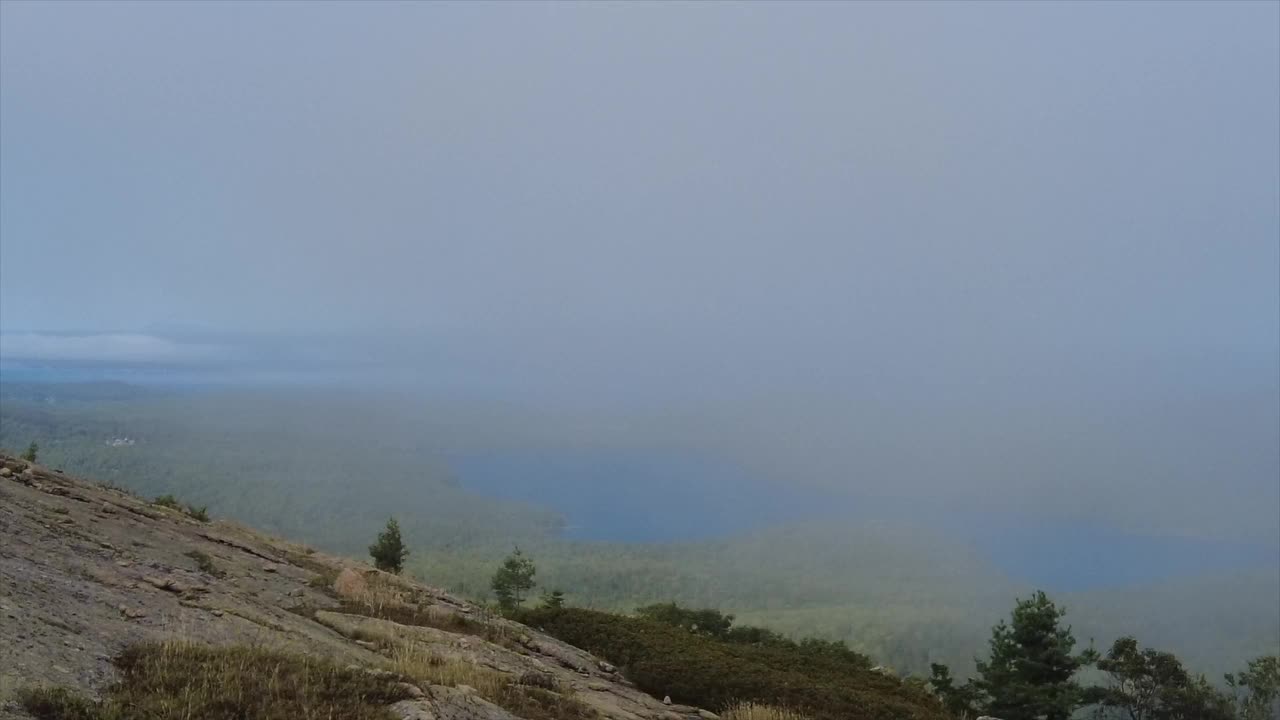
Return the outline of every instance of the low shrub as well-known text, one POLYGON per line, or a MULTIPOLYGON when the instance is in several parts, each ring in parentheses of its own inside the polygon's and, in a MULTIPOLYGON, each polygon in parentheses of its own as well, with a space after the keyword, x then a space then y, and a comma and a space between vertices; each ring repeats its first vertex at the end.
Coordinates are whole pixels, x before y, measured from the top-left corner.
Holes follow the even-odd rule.
POLYGON ((186 553, 186 556, 194 560, 199 570, 211 576, 220 578, 226 575, 214 562, 211 556, 199 550, 192 550, 186 553))
POLYGON ((202 506, 198 507, 180 502, 176 497, 171 494, 157 496, 152 502, 153 505, 169 508, 183 513, 192 518, 201 522, 208 522, 210 519, 207 513, 207 506, 202 506))
POLYGON ((834 652, 826 644, 784 643, 750 644, 723 640, 658 621, 575 608, 522 611, 519 620, 617 664, 638 687, 656 697, 671 696, 675 701, 722 711, 744 702, 792 708, 815 720, 942 720, 948 716, 928 692, 870 670, 866 658, 850 651, 834 652))

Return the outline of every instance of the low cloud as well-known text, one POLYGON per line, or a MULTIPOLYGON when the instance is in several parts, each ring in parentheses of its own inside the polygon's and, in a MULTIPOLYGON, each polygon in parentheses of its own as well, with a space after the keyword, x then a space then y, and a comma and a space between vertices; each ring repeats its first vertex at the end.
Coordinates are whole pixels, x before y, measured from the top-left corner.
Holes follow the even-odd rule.
POLYGON ((147 364, 196 364, 225 358, 225 352, 219 346, 176 342, 152 335, 120 333, 79 335, 25 333, 21 334, 0 334, 0 360, 13 361, 77 362, 147 364))

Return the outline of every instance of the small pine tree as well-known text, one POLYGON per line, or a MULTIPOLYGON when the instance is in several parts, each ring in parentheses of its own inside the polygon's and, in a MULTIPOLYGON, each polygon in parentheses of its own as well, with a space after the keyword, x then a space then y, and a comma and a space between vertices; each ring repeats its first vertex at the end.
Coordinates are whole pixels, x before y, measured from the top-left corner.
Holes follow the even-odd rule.
POLYGON ((527 596, 528 591, 534 587, 534 577, 536 570, 532 560, 524 556, 517 545, 512 554, 507 557, 492 579, 491 585, 500 606, 504 612, 509 612, 519 607, 527 596))
POLYGON ((947 665, 931 663, 931 676, 928 683, 943 705, 953 716, 961 718, 975 717, 982 714, 976 709, 982 701, 982 693, 972 680, 958 686, 947 665))
POLYGON ((989 661, 976 663, 980 679, 976 684, 990 699, 985 708, 985 713, 1009 720, 1068 720, 1085 699, 1081 687, 1072 679, 1077 670, 1092 661, 1092 652, 1074 655, 1075 640, 1070 627, 1059 624, 1066 611, 1057 606, 1042 592, 1037 592, 1031 599, 1017 602, 1009 623, 1001 621, 992 629, 989 661))
POLYGON ((390 518, 387 523, 385 529, 379 534, 375 543, 368 548, 377 569, 397 574, 402 571, 404 559, 409 555, 409 550, 404 546, 398 522, 394 518, 390 518))
POLYGON ((33 441, 21 456, 22 459, 32 463, 36 462, 38 457, 39 447, 37 443, 33 441))
POLYGON ((542 595, 542 608, 547 609, 562 609, 565 605, 565 599, 564 592, 558 589, 556 589, 542 595))

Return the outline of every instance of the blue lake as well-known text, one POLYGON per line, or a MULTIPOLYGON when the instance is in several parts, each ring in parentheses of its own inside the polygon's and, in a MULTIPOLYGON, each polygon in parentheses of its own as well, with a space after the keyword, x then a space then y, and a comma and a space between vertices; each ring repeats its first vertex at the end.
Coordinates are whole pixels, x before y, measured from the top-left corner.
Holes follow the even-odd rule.
POLYGON ((763 483, 734 464, 683 453, 522 451, 469 454, 449 459, 463 486, 480 494, 532 503, 561 512, 567 520, 565 535, 568 539, 625 542, 660 542, 719 538, 767 526, 814 520, 840 520, 855 523, 887 521, 929 527, 957 541, 972 545, 1006 576, 1051 590, 1066 591, 1118 586, 1241 570, 1280 568, 1280 549, 1263 544, 1134 534, 1111 528, 1078 523, 1015 520, 859 499, 851 495, 763 483))

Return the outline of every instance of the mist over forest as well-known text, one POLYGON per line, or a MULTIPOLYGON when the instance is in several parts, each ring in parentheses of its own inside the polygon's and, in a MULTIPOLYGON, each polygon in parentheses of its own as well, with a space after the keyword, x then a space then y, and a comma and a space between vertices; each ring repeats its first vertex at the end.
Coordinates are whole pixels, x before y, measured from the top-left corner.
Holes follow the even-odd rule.
POLYGON ((412 546, 407 575, 488 602, 492 571, 517 544, 573 607, 628 613, 653 602, 719 610, 789 637, 839 641, 906 676, 926 677, 935 662, 972 677, 993 626, 1015 601, 1043 589, 1066 608, 1077 640, 1104 649, 1126 634, 1175 653, 1195 672, 1218 676, 1280 647, 1280 4, 1254 3, 224 4, 3 3, 0 12, 0 447, 14 454, 36 442, 41 463, 152 497, 170 496, 341 556, 359 557, 391 516, 412 546))

